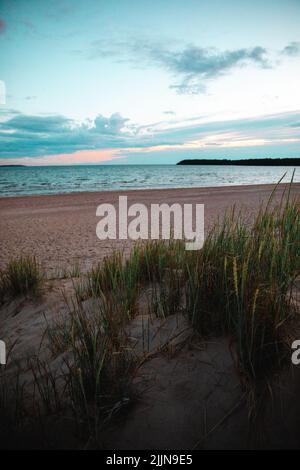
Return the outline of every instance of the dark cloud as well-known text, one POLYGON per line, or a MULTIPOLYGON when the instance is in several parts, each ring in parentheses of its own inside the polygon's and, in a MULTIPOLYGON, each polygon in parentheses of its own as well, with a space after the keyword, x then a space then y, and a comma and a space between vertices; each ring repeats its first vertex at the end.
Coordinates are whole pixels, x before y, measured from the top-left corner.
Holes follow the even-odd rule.
POLYGON ((123 128, 128 119, 122 117, 119 113, 115 113, 109 118, 99 115, 94 120, 79 124, 71 119, 59 115, 43 116, 30 116, 19 113, 11 115, 7 120, 0 122, 0 138, 1 144, 0 153, 0 157, 35 156, 39 156, 63 153, 71 153, 82 149, 87 150, 124 146, 131 137, 130 133, 123 132, 123 128))
POLYGON ((31 116, 19 114, 5 122, 0 125, 0 130, 13 130, 21 132, 28 132, 33 134, 38 133, 42 134, 47 133, 68 132, 70 125, 72 121, 62 116, 57 115, 51 116, 31 116))
POLYGON ((178 83, 170 86, 180 94, 197 94, 205 92, 205 82, 209 79, 214 79, 230 71, 235 68, 251 64, 254 64, 264 68, 268 66, 267 53, 266 49, 259 47, 248 49, 243 48, 235 50, 221 52, 210 48, 201 48, 193 46, 189 46, 181 51, 159 50, 152 50, 151 55, 155 62, 169 71, 176 76, 181 76, 182 80, 178 83))
MULTIPOLYGON (((230 72, 235 69, 250 65, 266 68, 272 67, 269 57, 269 51, 265 48, 260 46, 221 51, 214 48, 203 48, 193 45, 188 45, 178 51, 178 43, 164 42, 152 43, 145 39, 127 39, 109 42, 105 39, 92 42, 88 50, 75 51, 76 53, 90 60, 110 58, 114 58, 117 62, 124 62, 131 63, 136 67, 159 67, 168 71, 179 82, 171 84, 170 88, 181 94, 197 94, 205 92, 207 81, 217 78, 230 72)), ((291 42, 281 51, 279 55, 294 56, 300 53, 300 42, 291 42)))
POLYGON ((261 47, 257 47, 250 49, 239 49, 231 51, 220 52, 212 49, 205 49, 191 46, 180 52, 160 51, 153 51, 154 58, 172 72, 194 77, 199 76, 203 79, 213 78, 220 75, 237 66, 243 65, 247 63, 254 63, 263 67, 267 66, 267 62, 266 58, 267 50, 261 47))
MULTIPOLYGON (((243 136, 258 138, 274 139, 291 137, 291 127, 296 128, 300 120, 300 112, 284 113, 265 117, 227 121, 211 122, 194 122, 189 125, 179 123, 176 127, 171 128, 166 125, 168 121, 140 127, 128 123, 128 119, 123 117, 117 112, 108 117, 99 114, 94 120, 80 124, 70 119, 60 115, 42 116, 32 116, 16 113, 12 110, 4 122, 2 115, 0 122, 0 158, 27 157, 35 157, 65 153, 71 153, 82 150, 120 149, 130 149, 181 144, 210 136, 216 137, 220 134, 226 133, 243 136)), ((218 143, 217 139, 211 139, 211 142, 218 143)), ((203 115, 198 117, 203 119, 203 115)))
POLYGON ((242 67, 251 64, 264 68, 270 66, 268 59, 268 53, 266 49, 259 46, 252 48, 242 48, 233 50, 221 51, 211 48, 203 48, 192 45, 186 46, 183 50, 174 49, 174 44, 152 43, 145 40, 122 40, 109 43, 105 40, 99 40, 92 43, 87 55, 82 51, 80 53, 90 59, 113 57, 119 62, 131 62, 134 66, 143 67, 157 66, 166 70, 171 73, 174 77, 180 77, 180 82, 171 85, 170 87, 180 94, 197 94, 205 92, 206 87, 205 82, 210 79, 214 79, 229 72, 235 68, 242 67))
POLYGON ((283 55, 292 56, 296 56, 300 54, 300 42, 296 42, 294 41, 287 45, 281 52, 283 55))

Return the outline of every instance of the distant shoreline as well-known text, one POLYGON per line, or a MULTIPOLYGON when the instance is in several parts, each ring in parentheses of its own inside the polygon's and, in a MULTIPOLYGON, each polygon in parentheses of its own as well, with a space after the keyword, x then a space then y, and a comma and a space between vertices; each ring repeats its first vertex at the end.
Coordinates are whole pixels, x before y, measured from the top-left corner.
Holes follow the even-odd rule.
POLYGON ((2 164, 1 163, 0 168, 11 168, 26 167, 26 165, 18 164, 2 164))
POLYGON ((177 165, 216 165, 221 166, 225 165, 232 166, 236 165, 239 166, 300 166, 300 158, 265 158, 261 159, 241 159, 237 160, 223 159, 210 159, 212 160, 204 159, 184 159, 177 163, 177 165))
MULTIPOLYGON (((165 166, 192 165, 215 166, 300 166, 300 157, 295 158, 291 157, 292 158, 262 158, 240 159, 235 160, 229 159, 185 159, 173 164, 168 163, 159 165, 165 166)), ((49 167, 53 168, 76 167, 95 167, 102 166, 100 167, 119 166, 145 166, 149 167, 154 166, 158 166, 158 164, 116 164, 102 163, 92 164, 89 163, 85 164, 52 165, 35 165, 13 164, 0 164, 0 168, 45 168, 49 167)))

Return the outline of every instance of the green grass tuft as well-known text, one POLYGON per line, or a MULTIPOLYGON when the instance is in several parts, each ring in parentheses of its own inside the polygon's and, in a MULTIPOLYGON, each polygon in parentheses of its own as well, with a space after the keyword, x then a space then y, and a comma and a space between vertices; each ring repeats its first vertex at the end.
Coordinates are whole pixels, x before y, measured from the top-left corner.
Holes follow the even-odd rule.
POLYGON ((27 256, 23 256, 19 258, 11 260, 6 267, 1 276, 1 291, 11 297, 29 294, 36 294, 42 285, 43 281, 43 277, 40 266, 35 257, 27 256))

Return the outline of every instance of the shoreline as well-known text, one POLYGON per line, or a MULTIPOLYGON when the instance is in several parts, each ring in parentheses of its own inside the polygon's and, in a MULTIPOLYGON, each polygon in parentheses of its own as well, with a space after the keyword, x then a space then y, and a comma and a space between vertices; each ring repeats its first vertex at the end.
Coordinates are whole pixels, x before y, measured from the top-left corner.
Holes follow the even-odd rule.
MULTIPOLYGON (((43 198, 70 197, 95 195, 115 195, 121 193, 124 195, 124 193, 157 192, 181 192, 186 191, 217 192, 232 190, 251 190, 255 188, 259 190, 271 190, 276 187, 280 188, 289 186, 289 182, 284 183, 243 184, 236 185, 232 184, 216 186, 205 186, 179 187, 150 188, 114 189, 110 190, 88 191, 75 191, 56 193, 34 194, 27 194, 7 196, 0 195, 0 203, 3 201, 27 199, 28 198, 32 198, 36 199, 43 198)), ((300 194, 300 182, 293 182, 293 187, 297 186, 300 194)))

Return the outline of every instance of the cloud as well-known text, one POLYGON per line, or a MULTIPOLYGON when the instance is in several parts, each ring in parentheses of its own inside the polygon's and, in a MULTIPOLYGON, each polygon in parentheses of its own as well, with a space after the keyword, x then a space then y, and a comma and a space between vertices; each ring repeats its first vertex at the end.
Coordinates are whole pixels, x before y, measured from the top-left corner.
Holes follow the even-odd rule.
MULTIPOLYGON (((271 59, 273 53, 260 45, 248 48, 238 48, 224 51, 211 47, 204 48, 193 44, 186 45, 179 50, 178 41, 152 42, 144 38, 128 38, 108 41, 104 38, 92 42, 87 50, 77 50, 72 52, 89 60, 106 59, 112 59, 119 63, 127 62, 138 68, 159 67, 168 72, 176 81, 169 86, 179 94, 196 94, 205 93, 208 80, 214 80, 237 69, 252 65, 262 68, 271 68, 274 64, 271 59)), ((297 56, 300 52, 300 42, 290 42, 283 50, 275 52, 275 56, 297 56)))
POLYGON ((6 28, 6 24, 4 20, 0 18, 0 34, 4 32, 6 28))
MULTIPOLYGON (((114 159, 119 159, 126 158, 118 155, 119 149, 107 149, 105 150, 87 150, 77 151, 72 153, 68 153, 49 155, 41 157, 33 157, 13 158, 9 160, 9 164, 23 164, 32 166, 55 165, 93 164, 97 164, 113 160, 114 159)), ((0 158, 0 165, 7 163, 7 160, 0 158)))
POLYGON ((37 34, 37 30, 36 26, 30 21, 25 19, 23 20, 20 21, 20 22, 25 29, 33 34, 37 34))
POLYGON ((248 49, 239 49, 221 52, 213 49, 190 46, 179 52, 163 51, 153 51, 153 55, 156 60, 168 69, 173 72, 190 76, 199 76, 204 79, 212 78, 220 75, 237 66, 241 66, 247 63, 254 63, 263 67, 267 66, 266 49, 259 47, 248 49))
POLYGON ((167 120, 145 126, 137 126, 116 112, 107 118, 100 114, 95 119, 80 123, 60 115, 40 116, 30 116, 19 113, 10 114, 5 121, 0 121, 0 157, 2 164, 6 161, 33 164, 48 164, 93 163, 111 160, 132 155, 141 155, 141 162, 144 154, 154 154, 170 152, 179 151, 193 151, 211 148, 242 148, 283 143, 299 145, 300 138, 297 125, 300 121, 300 112, 290 112, 248 119, 221 121, 210 121, 202 116, 185 121, 167 120))
POLYGON ((270 66, 267 57, 267 49, 258 46, 250 49, 243 48, 234 50, 220 51, 213 48, 201 48, 192 45, 180 51, 160 50, 155 49, 151 51, 151 56, 156 63, 176 76, 181 76, 182 80, 177 84, 171 85, 171 88, 175 89, 179 94, 197 94, 205 92, 205 82, 209 79, 215 79, 229 72, 235 68, 241 67, 252 64, 265 68, 270 66))
POLYGON ((128 119, 122 117, 119 113, 115 113, 109 117, 98 115, 95 119, 80 123, 60 115, 38 116, 32 116, 19 113, 20 114, 10 114, 6 120, 0 122, 0 156, 8 158, 22 156, 35 157, 47 155, 71 153, 83 150, 95 150, 124 146, 131 137, 130 129, 123 131, 128 119))
POLYGON ((105 134, 112 135, 119 134, 124 127, 126 123, 126 122, 130 120, 128 118, 124 118, 118 113, 113 113, 110 118, 106 118, 102 115, 98 115, 94 121, 95 131, 96 132, 104 133, 105 134))
POLYGON ((209 80, 217 78, 235 69, 253 64, 262 68, 270 67, 267 50, 260 46, 221 51, 214 48, 203 48, 193 45, 187 45, 182 49, 174 48, 174 44, 166 42, 166 44, 159 42, 153 43, 144 39, 130 39, 126 40, 112 41, 103 40, 93 41, 88 51, 76 51, 76 53, 84 56, 89 60, 113 58, 118 62, 128 62, 139 67, 159 67, 167 71, 174 77, 180 77, 179 83, 171 84, 170 88, 175 90, 178 94, 195 94, 204 93, 206 89, 205 83, 209 80))
POLYGON ((290 43, 280 52, 284 55, 294 57, 300 54, 300 42, 295 42, 295 41, 290 43))
POLYGON ((203 83, 199 82, 199 78, 198 77, 188 76, 183 81, 178 84, 170 85, 169 89, 173 89, 175 90, 177 94, 182 95, 186 94, 191 95, 199 94, 207 92, 206 91, 206 87, 203 83))
POLYGON ((67 131, 72 121, 71 120, 59 115, 47 116, 31 116, 22 114, 18 114, 0 125, 0 130, 12 130, 16 131, 20 133, 24 132, 33 133, 41 133, 39 134, 47 133, 62 132, 67 131))

